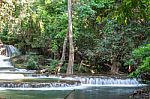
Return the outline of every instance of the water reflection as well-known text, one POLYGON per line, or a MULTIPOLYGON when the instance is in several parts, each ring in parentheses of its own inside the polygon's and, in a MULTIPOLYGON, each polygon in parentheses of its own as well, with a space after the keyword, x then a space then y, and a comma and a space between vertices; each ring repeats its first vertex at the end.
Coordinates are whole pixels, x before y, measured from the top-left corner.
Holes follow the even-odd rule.
MULTIPOLYGON (((129 88, 111 87, 91 87, 84 89, 80 89, 76 90, 70 94, 67 98, 68 99, 128 99, 128 96, 132 93, 133 93, 134 89, 135 90, 140 88, 135 88, 131 87, 129 88)), ((5 97, 8 99, 64 99, 64 97, 72 90, 57 90, 41 91, 35 91, 19 90, 18 91, 12 90, 4 90, 2 91, 1 89, 0 94, 0 96, 5 97)))
POLYGON ((78 98, 83 99, 127 99, 130 94, 135 90, 138 88, 126 88, 112 87, 92 87, 90 88, 89 88, 85 90, 78 91, 75 96, 75 99, 80 99, 78 98), (81 95, 83 97, 78 97, 81 95))

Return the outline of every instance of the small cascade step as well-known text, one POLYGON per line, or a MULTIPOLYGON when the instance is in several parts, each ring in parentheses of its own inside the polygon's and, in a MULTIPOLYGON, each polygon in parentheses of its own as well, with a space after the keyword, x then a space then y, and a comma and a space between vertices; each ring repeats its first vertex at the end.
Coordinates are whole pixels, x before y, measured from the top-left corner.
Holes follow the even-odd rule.
POLYGON ((146 84, 142 84, 135 78, 121 77, 117 77, 101 76, 88 76, 90 77, 86 76, 75 76, 71 77, 67 76, 56 75, 58 76, 54 75, 49 75, 45 76, 47 75, 43 75, 37 74, 38 75, 34 74, 30 74, 30 77, 29 75, 25 77, 41 78, 52 78, 64 80, 76 81, 80 81, 82 85, 86 85, 91 86, 89 85, 94 86, 92 85, 99 86, 139 86, 144 85, 146 84))
POLYGON ((128 78, 114 77, 100 76, 98 77, 79 77, 77 78, 81 83, 83 86, 110 86, 114 87, 112 86, 116 87, 114 86, 119 87, 137 87, 146 86, 146 84, 139 83, 141 82, 139 81, 135 78, 128 78))
POLYGON ((129 79, 131 78, 123 79, 109 78, 81 78, 78 80, 80 80, 82 84, 89 84, 102 85, 136 85, 141 84, 136 80, 138 79, 129 79))
POLYGON ((79 86, 82 84, 77 82, 73 83, 64 83, 60 82, 62 83, 56 82, 48 83, 44 83, 32 82, 34 83, 24 82, 19 83, 13 82, 0 82, 0 88, 54 88, 69 87, 79 86))

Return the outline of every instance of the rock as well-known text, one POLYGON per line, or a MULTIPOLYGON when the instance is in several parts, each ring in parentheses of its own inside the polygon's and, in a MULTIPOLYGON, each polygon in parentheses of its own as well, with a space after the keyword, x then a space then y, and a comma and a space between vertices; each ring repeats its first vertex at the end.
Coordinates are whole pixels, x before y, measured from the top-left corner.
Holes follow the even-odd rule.
POLYGON ((150 80, 150 73, 142 73, 141 76, 142 79, 145 80, 150 80))
POLYGON ((0 98, 1 99, 5 99, 7 98, 1 97, 0 98))
POLYGON ((150 89, 146 88, 142 89, 140 89, 133 92, 133 94, 128 97, 131 99, 150 99, 150 89))
POLYGON ((48 69, 43 69, 39 71, 41 72, 39 73, 44 74, 49 72, 48 69))

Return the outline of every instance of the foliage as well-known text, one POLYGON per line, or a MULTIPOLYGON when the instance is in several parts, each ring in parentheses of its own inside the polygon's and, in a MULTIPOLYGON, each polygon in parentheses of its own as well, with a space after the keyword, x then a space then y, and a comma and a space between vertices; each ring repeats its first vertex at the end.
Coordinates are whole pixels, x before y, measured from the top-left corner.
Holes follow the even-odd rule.
POLYGON ((50 60, 50 63, 48 64, 49 68, 49 71, 52 72, 56 70, 56 67, 59 61, 57 60, 50 60))
POLYGON ((133 53, 134 58, 136 62, 137 62, 139 63, 135 63, 139 65, 136 71, 131 74, 131 75, 136 76, 138 76, 144 73, 150 73, 150 44, 148 44, 144 46, 134 50, 133 53))
POLYGON ((63 67, 62 67, 60 72, 62 73, 66 73, 67 69, 67 64, 64 64, 63 67))
POLYGON ((142 60, 150 56, 150 44, 148 44, 144 46, 134 50, 133 52, 133 56, 141 59, 142 60))
POLYGON ((150 15, 150 11, 149 7, 150 1, 148 0, 124 0, 119 4, 121 5, 117 7, 117 12, 116 10, 115 18, 120 22, 126 24, 131 21, 134 21, 142 23, 143 22, 149 20, 150 16, 148 15, 150 15))
POLYGON ((145 72, 150 73, 150 57, 146 57, 146 59, 144 59, 142 64, 139 68, 140 72, 145 72))
POLYGON ((38 58, 35 53, 29 53, 27 56, 27 61, 26 59, 25 65, 27 69, 32 70, 38 69, 38 58))
MULTIPOLYGON (((83 59, 83 63, 89 65, 89 69, 95 69, 97 73, 101 72, 101 68, 108 71, 109 69, 106 69, 114 64, 112 63, 116 61, 122 65, 118 68, 125 68, 121 66, 136 65, 144 65, 147 69, 146 63, 142 60, 149 61, 144 55, 147 53, 140 51, 142 56, 136 56, 136 61, 134 58, 129 61, 132 57, 132 51, 140 46, 144 45, 149 43, 150 19, 150 0, 73 0, 73 14, 72 12, 73 20, 73 32, 74 36, 75 56, 75 64, 79 64, 83 59)), ((60 58, 62 50, 63 41, 67 32, 68 22, 67 17, 67 4, 66 0, 5 0, 0 1, 0 20, 0 38, 4 43, 16 45, 24 54, 31 52, 35 52, 40 55, 44 55, 45 57, 54 60, 48 65, 52 66, 52 71, 55 67, 57 62, 60 58)), ((28 68, 37 69, 39 62, 37 56, 29 54, 28 62, 25 64, 30 66, 28 68)), ((63 73, 66 69, 67 60, 65 61, 62 71, 63 73)), ((81 66, 81 72, 87 72, 85 68, 81 66)), ((66 51, 66 60, 68 59, 68 52, 66 51)), ((77 70, 77 66, 73 67, 77 70)), ((67 47, 67 51, 68 51, 68 46, 67 47)))

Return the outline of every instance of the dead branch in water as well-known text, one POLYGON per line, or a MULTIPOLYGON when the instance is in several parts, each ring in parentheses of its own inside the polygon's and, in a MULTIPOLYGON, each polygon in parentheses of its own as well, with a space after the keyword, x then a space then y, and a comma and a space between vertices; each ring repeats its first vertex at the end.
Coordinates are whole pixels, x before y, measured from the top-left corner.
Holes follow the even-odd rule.
POLYGON ((73 90, 72 90, 63 98, 66 99, 74 92, 75 92, 75 89, 73 90))

